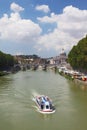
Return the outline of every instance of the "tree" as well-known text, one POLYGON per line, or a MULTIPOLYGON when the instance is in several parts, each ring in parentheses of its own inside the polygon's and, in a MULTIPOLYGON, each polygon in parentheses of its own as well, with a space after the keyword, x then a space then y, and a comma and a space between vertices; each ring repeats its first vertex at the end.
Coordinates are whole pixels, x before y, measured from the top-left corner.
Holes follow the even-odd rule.
POLYGON ((73 47, 69 53, 68 56, 68 61, 74 69, 77 69, 81 71, 82 70, 83 71, 87 71, 87 35, 86 37, 82 39, 78 42, 76 46, 73 46, 73 47))
POLYGON ((12 67, 14 65, 15 61, 13 56, 9 54, 6 54, 0 51, 0 70, 4 69, 2 68, 12 67))

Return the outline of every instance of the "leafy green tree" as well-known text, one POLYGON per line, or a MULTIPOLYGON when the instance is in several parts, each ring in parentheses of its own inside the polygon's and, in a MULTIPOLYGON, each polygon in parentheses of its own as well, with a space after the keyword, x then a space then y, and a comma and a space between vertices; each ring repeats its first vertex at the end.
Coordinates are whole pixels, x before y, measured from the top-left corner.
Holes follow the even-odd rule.
POLYGON ((76 46, 73 46, 73 47, 69 53, 68 56, 68 61, 74 69, 77 69, 81 71, 87 71, 87 35, 86 37, 80 40, 76 46))
POLYGON ((4 68, 8 67, 12 67, 14 65, 15 61, 13 56, 9 54, 6 54, 0 51, 0 70, 2 70, 4 68))

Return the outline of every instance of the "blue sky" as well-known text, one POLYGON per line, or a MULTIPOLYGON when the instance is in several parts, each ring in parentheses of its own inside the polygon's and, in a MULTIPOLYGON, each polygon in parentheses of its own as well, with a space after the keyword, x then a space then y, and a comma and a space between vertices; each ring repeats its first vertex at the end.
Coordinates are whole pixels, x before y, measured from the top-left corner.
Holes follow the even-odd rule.
POLYGON ((9 53, 14 55, 17 54, 36 54, 42 57, 49 57, 58 55, 61 51, 63 47, 67 53, 69 52, 73 45, 76 45, 79 40, 84 37, 87 33, 87 1, 85 0, 4 0, 0 2, 0 50, 6 53, 9 53))

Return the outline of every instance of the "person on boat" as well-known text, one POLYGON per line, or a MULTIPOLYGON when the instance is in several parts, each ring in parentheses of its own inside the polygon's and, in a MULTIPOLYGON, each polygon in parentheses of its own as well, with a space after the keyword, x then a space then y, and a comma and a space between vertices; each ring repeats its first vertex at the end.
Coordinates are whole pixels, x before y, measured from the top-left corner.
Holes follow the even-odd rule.
POLYGON ((45 97, 47 101, 49 101, 51 100, 47 97, 49 96, 47 96, 45 97))

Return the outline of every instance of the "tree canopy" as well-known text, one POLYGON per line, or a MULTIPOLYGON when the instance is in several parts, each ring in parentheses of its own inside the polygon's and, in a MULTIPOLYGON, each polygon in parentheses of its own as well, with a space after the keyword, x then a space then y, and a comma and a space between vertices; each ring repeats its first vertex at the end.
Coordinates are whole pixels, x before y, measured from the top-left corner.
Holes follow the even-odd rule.
POLYGON ((14 62, 14 57, 12 55, 8 54, 6 54, 0 51, 0 69, 1 71, 4 67, 5 68, 13 66, 15 61, 14 62))
POLYGON ((69 53, 68 56, 68 60, 71 65, 74 69, 77 69, 81 71, 87 71, 87 35, 86 37, 82 39, 78 42, 76 46, 73 46, 73 47, 69 53))

